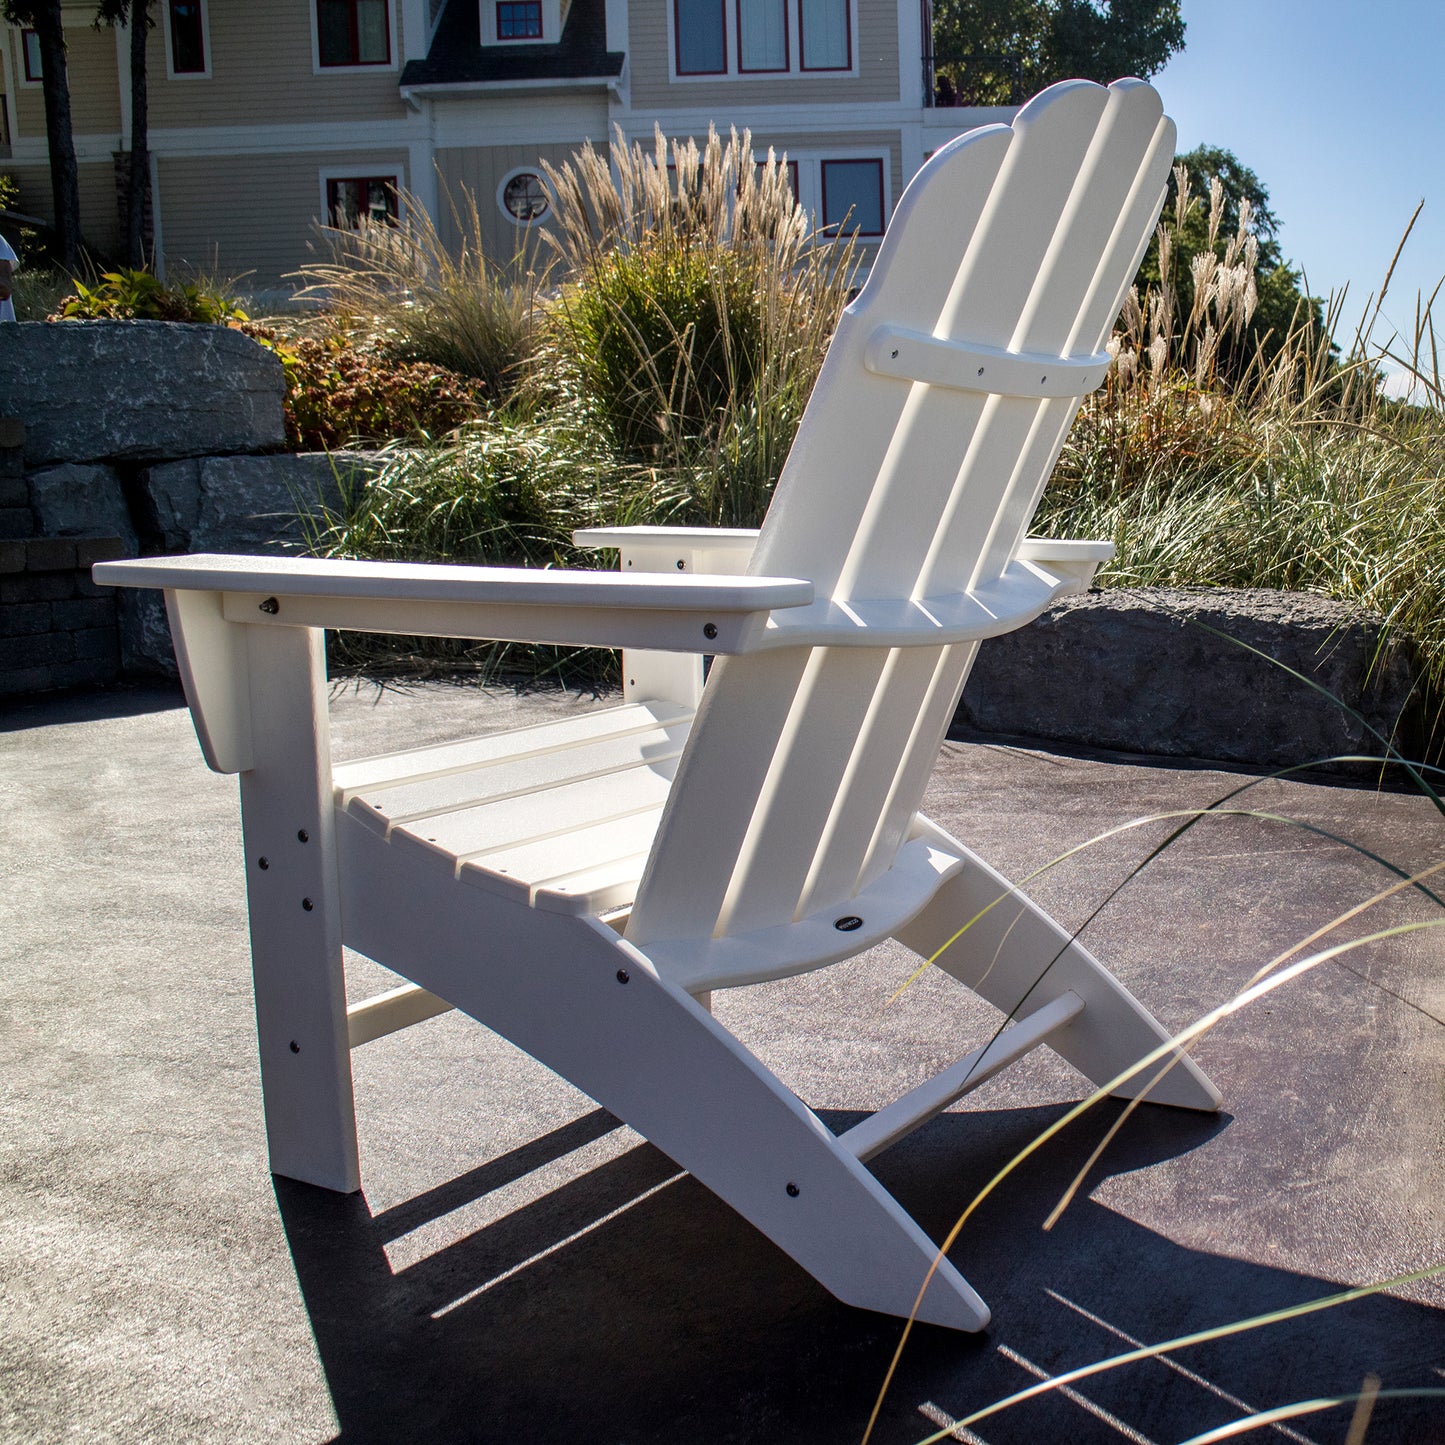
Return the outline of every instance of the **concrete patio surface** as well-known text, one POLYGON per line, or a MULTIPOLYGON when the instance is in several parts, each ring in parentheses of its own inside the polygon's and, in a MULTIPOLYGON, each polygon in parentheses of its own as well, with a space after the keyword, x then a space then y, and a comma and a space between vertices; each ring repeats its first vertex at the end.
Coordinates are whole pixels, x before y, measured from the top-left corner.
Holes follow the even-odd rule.
MULTIPOLYGON (((29 703, 0 716, 0 1439, 8 1441, 848 1442, 860 1439, 902 1325, 840 1305, 740 1218, 596 1105, 480 1026, 451 1013, 354 1054, 365 1192, 340 1197, 267 1174, 253 1032, 236 782, 207 773, 177 693, 140 689, 29 703)), ((1126 1122, 1051 1232, 1043 1222, 1119 1109, 1110 1103, 1060 1135, 999 1187, 964 1228, 951 1256, 995 1311, 983 1336, 915 1329, 882 1410, 876 1442, 915 1442, 971 1410, 1088 1361, 1445 1262, 1445 932, 1426 929, 1326 962, 1219 1026, 1198 1053, 1226 1100, 1215 1119, 1144 1106, 1126 1122)), ((1149 865, 1089 925, 1085 940, 1171 1026, 1181 1026, 1235 992, 1264 963, 1394 879, 1332 833, 1409 871, 1445 858, 1445 823, 1427 799, 1265 780, 1235 802, 1308 825, 1233 816, 1208 819, 1149 865)), ((994 1415, 952 1438, 1002 1442, 1178 1441, 1259 1408, 1357 1390, 1371 1373, 1388 1389, 1445 1389, 1445 1280, 1435 1278, 1097 1376, 994 1415)), ((912 964, 898 947, 808 977, 719 996, 717 1010, 833 1127, 844 1127, 982 1041, 996 1020, 940 974, 888 1001, 912 964)), ((941 753, 926 807, 933 816, 1014 877, 1129 819, 1215 801, 1250 778, 950 742, 941 753)), ((875 1160, 876 1173, 938 1238, 996 1170, 1085 1091, 1080 1077, 1042 1050, 875 1160)), ((513 724, 594 702, 429 685, 412 691, 342 690, 332 708, 340 757, 513 724)), ((1157 823, 1082 852, 1032 889, 1068 926, 1080 925, 1164 833, 1157 823)), ((1445 1399, 1380 1400, 1367 1441, 1445 1441, 1445 1399)), ((1249 1437, 1340 1442, 1351 1418, 1344 1406, 1249 1437)), ((1407 892, 1348 925, 1356 933, 1440 915, 1439 905, 1407 892)), ((353 958, 350 984, 363 996, 391 977, 353 958)))

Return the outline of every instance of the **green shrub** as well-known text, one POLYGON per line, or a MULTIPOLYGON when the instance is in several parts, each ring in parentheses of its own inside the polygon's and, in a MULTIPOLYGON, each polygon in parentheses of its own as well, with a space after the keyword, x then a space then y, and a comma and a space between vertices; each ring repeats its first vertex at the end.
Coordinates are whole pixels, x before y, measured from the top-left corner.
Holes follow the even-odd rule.
POLYGON ((561 169, 546 168, 556 229, 546 235, 568 280, 545 308, 539 364, 556 404, 569 406, 596 425, 623 462, 646 470, 689 521, 715 525, 756 525, 765 510, 857 268, 854 246, 814 236, 791 192, 785 161, 770 153, 765 164, 754 164, 750 136, 733 132, 726 143, 713 131, 704 145, 667 141, 658 130, 651 153, 618 137, 607 158, 588 145, 561 169))
POLYGON ((246 315, 234 299, 226 295, 214 282, 194 282, 168 287, 146 270, 125 268, 104 273, 90 287, 77 278, 73 280, 74 294, 64 299, 51 320, 129 319, 200 323, 221 323, 247 320, 246 315))
POLYGON ((612 443, 626 456, 651 459, 706 437, 738 398, 756 396, 755 362, 762 348, 763 319, 750 270, 734 254, 710 254, 700 249, 646 246, 600 259, 582 282, 565 290, 558 307, 580 381, 612 443))
POLYGON ((480 381, 421 362, 398 362, 381 352, 347 345, 338 338, 303 338, 284 343, 260 328, 248 328, 250 334, 277 352, 285 369, 288 388, 286 412, 288 441, 291 446, 330 450, 359 441, 378 443, 401 438, 440 437, 477 416, 484 406, 484 390, 480 381))

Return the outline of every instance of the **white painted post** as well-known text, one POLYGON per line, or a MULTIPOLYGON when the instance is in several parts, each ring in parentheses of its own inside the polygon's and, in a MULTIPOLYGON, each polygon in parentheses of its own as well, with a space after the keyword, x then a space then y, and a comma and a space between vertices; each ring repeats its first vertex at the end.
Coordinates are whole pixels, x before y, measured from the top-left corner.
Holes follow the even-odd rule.
POLYGON ((318 629, 247 626, 254 766, 240 775, 258 1037, 271 1171, 343 1193, 360 1188, 342 953, 340 899, 335 850, 323 633, 318 629))

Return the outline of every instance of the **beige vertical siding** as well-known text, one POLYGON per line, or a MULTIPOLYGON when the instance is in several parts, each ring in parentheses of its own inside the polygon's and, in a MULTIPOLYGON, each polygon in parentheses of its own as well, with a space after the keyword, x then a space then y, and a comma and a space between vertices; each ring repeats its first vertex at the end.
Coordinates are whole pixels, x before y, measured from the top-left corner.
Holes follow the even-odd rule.
MULTIPOLYGON (((398 120, 406 118, 406 108, 399 98, 399 67, 378 66, 355 70, 314 73, 310 0, 208 0, 211 78, 167 80, 164 27, 157 23, 148 47, 150 125, 155 129, 398 120)), ((397 41, 394 61, 401 54, 401 16, 396 14, 397 41)))
MULTIPOLYGON (((764 79, 740 77, 726 81, 697 80, 669 81, 669 8, 674 0, 630 0, 628 16, 632 106, 637 110, 666 107, 709 108, 724 122, 733 106, 787 104, 829 105, 844 102, 896 103, 899 93, 898 16, 893 0, 851 0, 857 15, 857 76, 795 76, 764 79)), ((794 8, 789 14, 792 56, 798 53, 794 8)))
MULTIPOLYGON (((542 160, 561 167, 582 144, 581 140, 574 143, 438 149, 435 157, 444 189, 450 192, 463 216, 463 189, 475 198, 484 248, 491 259, 500 264, 511 264, 522 248, 538 247, 540 239, 537 234, 547 222, 531 228, 521 228, 505 217, 496 195, 504 177, 515 170, 523 168, 539 171, 542 160)), ((439 229, 444 243, 454 249, 462 239, 443 193, 440 203, 439 229)), ((550 254, 545 247, 539 247, 541 256, 550 254)), ((606 146, 597 146, 598 150, 605 155, 606 146)))
POLYGON ((388 151, 367 153, 321 153, 204 157, 164 157, 159 164, 159 195, 162 223, 162 243, 168 268, 193 268, 235 277, 249 271, 244 287, 264 289, 297 284, 282 279, 317 254, 307 246, 316 240, 315 224, 321 209, 321 171, 354 175, 398 174, 406 184, 405 152, 388 151))

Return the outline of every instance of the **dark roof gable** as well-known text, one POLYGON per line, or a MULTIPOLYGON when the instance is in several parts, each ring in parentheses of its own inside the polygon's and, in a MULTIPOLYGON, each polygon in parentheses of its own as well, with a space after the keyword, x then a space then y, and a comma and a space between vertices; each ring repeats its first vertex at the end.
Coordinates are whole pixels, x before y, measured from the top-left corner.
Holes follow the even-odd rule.
POLYGON ((625 54, 606 50, 605 0, 573 0, 561 38, 556 44, 524 43, 483 47, 480 43, 479 0, 448 0, 426 60, 409 62, 402 71, 400 85, 409 88, 534 79, 613 78, 621 74, 625 54))

